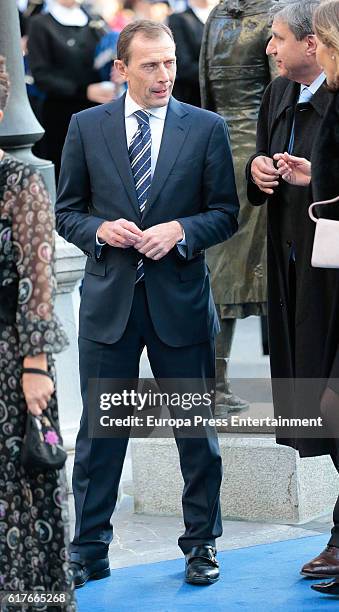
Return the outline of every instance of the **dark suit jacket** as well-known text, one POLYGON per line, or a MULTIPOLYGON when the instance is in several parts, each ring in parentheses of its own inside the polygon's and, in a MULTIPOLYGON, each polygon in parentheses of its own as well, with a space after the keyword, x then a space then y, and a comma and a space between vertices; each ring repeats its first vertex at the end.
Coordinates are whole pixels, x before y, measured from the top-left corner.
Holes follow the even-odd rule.
POLYGON ((223 120, 216 114, 183 104, 171 98, 166 118, 160 151, 145 212, 141 220, 127 149, 124 114, 124 96, 114 102, 81 112, 72 118, 64 149, 56 208, 57 230, 67 240, 74 243, 88 255, 80 311, 80 335, 99 342, 114 343, 122 336, 129 317, 135 287, 136 267, 140 254, 133 248, 123 249, 104 246, 99 262, 95 255, 95 234, 102 221, 124 218, 134 222, 142 229, 177 219, 184 228, 187 244, 187 258, 180 257, 176 247, 158 262, 144 257, 145 283, 151 317, 157 334, 164 343, 171 346, 183 346, 204 342, 219 329, 210 289, 209 276, 205 261, 205 249, 230 237, 237 229, 238 202, 227 129, 223 120))
POLYGON ((199 58, 204 28, 204 24, 200 21, 191 8, 189 8, 181 13, 174 13, 170 16, 168 25, 172 31, 176 45, 177 69, 177 74, 173 92, 176 98, 181 101, 200 107, 201 103, 199 79, 199 58))
MULTIPOLYGON (((318 386, 331 374, 325 358, 330 340, 329 332, 332 315, 332 296, 335 283, 336 271, 311 268, 311 262, 315 225, 309 218, 308 208, 312 201, 310 188, 291 186, 282 180, 272 196, 268 196, 260 191, 250 178, 250 168, 253 158, 258 155, 270 156, 287 150, 291 132, 294 110, 300 91, 300 85, 279 76, 267 88, 260 109, 257 132, 257 151, 247 165, 248 193, 249 200, 255 205, 267 203, 268 223, 268 308, 270 355, 273 393, 276 415, 287 417, 300 417, 317 418, 320 414, 320 397, 322 389, 314 388, 310 397, 310 382, 304 385, 303 381, 313 379, 318 386), (295 281, 291 273, 291 248, 295 249, 295 281), (287 394, 279 379, 291 380, 291 388, 287 394)), ((293 151, 295 155, 309 159, 318 142, 317 132, 320 127, 330 100, 330 95, 323 85, 314 95, 309 103, 298 105, 295 120, 295 145, 293 151)), ((277 441, 296 447, 303 456, 329 453, 330 446, 326 440, 313 438, 285 439, 277 441)))

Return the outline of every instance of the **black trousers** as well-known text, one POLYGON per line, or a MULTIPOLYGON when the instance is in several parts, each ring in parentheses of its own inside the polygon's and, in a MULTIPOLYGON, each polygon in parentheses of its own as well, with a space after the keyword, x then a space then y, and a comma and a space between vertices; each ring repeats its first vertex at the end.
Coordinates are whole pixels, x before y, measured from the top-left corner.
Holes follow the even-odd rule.
MULTIPOLYGON (((334 546, 339 547, 339 496, 338 496, 333 512, 333 527, 331 531, 331 536, 329 540, 328 544, 334 546)), ((331 455, 332 460, 338 472, 339 472, 339 440, 333 440, 334 445, 334 449, 331 455)))
MULTIPOLYGON (((110 522, 116 503, 119 483, 129 438, 88 438, 88 378, 137 379, 139 374, 139 364, 142 351, 146 345, 153 376, 157 379, 175 378, 180 393, 180 379, 213 379, 215 375, 214 340, 192 346, 175 348, 165 345, 156 335, 149 313, 144 283, 138 283, 136 287, 131 313, 125 332, 119 341, 111 345, 98 343, 83 338, 79 338, 80 372, 83 412, 76 444, 73 482, 76 516, 75 534, 71 547, 71 558, 93 559, 105 557, 113 537, 113 528, 110 522)), ((176 437, 184 486, 182 500, 185 530, 178 543, 185 555, 194 545, 205 544, 215 545, 215 539, 221 535, 222 529, 219 494, 222 476, 221 457, 216 433, 208 429, 203 431, 203 437, 176 437)))

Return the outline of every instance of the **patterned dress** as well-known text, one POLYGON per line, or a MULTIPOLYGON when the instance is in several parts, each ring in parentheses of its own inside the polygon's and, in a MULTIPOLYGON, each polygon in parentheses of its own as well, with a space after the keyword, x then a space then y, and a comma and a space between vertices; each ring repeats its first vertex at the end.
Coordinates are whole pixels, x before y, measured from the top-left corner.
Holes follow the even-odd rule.
MULTIPOLYGON (((55 278, 53 270, 53 231, 54 223, 48 194, 40 176, 35 170, 6 154, 0 162, 0 598, 2 591, 67 591, 71 602, 62 610, 75 611, 71 575, 67 559, 68 515, 64 473, 54 470, 32 477, 26 473, 20 462, 20 454, 27 410, 20 382, 23 356, 47 353, 50 372, 54 373, 52 354, 61 351, 67 344, 67 339, 61 326, 53 312, 53 297, 55 290, 55 278)), ((54 419, 58 420, 56 398, 54 394, 49 402, 54 419)), ((61 610, 60 605, 47 610, 61 610)), ((20 609, 37 609, 31 606, 20 609)))

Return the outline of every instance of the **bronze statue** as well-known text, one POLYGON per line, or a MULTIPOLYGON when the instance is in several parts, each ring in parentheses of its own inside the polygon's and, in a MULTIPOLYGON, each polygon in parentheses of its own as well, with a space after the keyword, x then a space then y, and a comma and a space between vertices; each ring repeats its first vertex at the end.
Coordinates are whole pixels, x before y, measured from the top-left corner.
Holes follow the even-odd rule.
POLYGON ((207 256, 211 274, 213 294, 219 313, 222 330, 216 341, 217 373, 216 415, 223 416, 229 412, 248 408, 248 403, 232 393, 227 376, 227 364, 230 354, 236 319, 254 315, 262 316, 266 314, 266 210, 262 207, 254 207, 247 201, 244 171, 248 159, 255 149, 257 117, 263 93, 273 74, 266 53, 266 46, 270 36, 269 10, 275 0, 224 0, 212 10, 205 27, 200 58, 200 79, 202 106, 223 116, 228 124, 234 160, 237 188, 240 202, 239 231, 227 242, 209 249, 207 256))

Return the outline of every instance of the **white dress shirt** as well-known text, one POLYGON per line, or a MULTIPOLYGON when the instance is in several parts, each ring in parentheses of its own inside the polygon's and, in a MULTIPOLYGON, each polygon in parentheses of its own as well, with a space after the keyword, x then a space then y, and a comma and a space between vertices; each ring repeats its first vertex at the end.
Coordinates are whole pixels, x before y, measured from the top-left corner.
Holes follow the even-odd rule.
MULTIPOLYGON (((150 116, 151 144, 151 176, 153 177, 159 154, 168 105, 166 106, 148 109, 147 110, 150 116)), ((138 129, 138 123, 134 113, 139 110, 145 110, 134 101, 127 90, 125 101, 125 110, 124 110, 127 147, 128 148, 133 137, 138 129)), ((186 243, 184 234, 183 239, 177 243, 180 253, 184 256, 186 256, 186 251, 185 247, 186 243)), ((106 243, 100 242, 96 234, 96 240, 97 246, 102 246, 106 243)), ((99 256, 101 252, 97 251, 97 256, 99 256)))
MULTIPOLYGON (((146 109, 150 116, 150 126, 152 143, 151 148, 151 176, 153 177, 159 153, 168 106, 159 107, 159 108, 146 109)), ((127 146, 129 148, 130 143, 134 135, 138 129, 138 123, 134 113, 139 110, 144 110, 131 97, 127 90, 125 101, 125 123, 127 146)))

